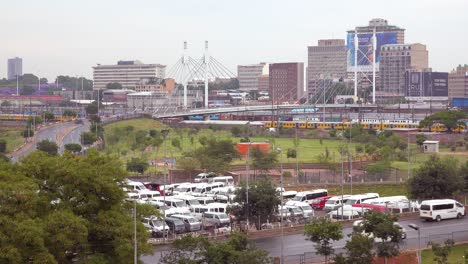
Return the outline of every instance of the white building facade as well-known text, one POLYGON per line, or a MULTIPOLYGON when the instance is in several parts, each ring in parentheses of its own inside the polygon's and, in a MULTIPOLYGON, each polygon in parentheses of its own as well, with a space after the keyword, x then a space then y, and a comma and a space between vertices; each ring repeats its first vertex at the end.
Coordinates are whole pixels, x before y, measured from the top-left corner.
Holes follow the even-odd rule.
POLYGON ((263 75, 269 75, 269 65, 266 63, 259 63, 261 64, 243 65, 238 65, 237 70, 238 71, 239 89, 243 91, 254 91, 259 90, 259 78, 263 75))
POLYGON ((108 83, 120 83, 123 89, 135 89, 136 85, 140 84, 142 80, 154 78, 164 79, 166 66, 159 64, 144 64, 139 61, 118 61, 117 65, 101 65, 99 64, 93 67, 93 89, 98 90, 105 89, 108 83))

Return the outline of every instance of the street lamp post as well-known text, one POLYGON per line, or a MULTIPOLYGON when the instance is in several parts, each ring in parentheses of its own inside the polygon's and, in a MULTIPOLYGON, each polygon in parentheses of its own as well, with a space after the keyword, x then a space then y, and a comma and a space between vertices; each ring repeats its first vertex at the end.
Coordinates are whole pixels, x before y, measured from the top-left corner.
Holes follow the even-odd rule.
POLYGON ((283 152, 281 148, 279 146, 276 150, 280 152, 280 186, 281 190, 280 195, 281 202, 280 209, 280 218, 281 238, 281 264, 285 263, 284 262, 284 238, 283 219, 283 194, 284 190, 283 175, 283 166, 282 164, 283 160, 282 155, 283 157, 283 152))
POLYGON ((167 193, 166 178, 167 171, 166 160, 166 138, 169 132, 169 130, 167 129, 163 129, 161 132, 163 136, 164 142, 164 156, 163 161, 164 165, 163 178, 164 189, 164 193, 163 200, 164 198, 163 215, 163 240, 164 244, 166 240, 165 230, 166 224, 166 214, 165 210, 166 204, 166 197, 167 193))
POLYGON ((136 264, 138 263, 137 252, 137 232, 136 215, 136 198, 134 201, 134 264, 136 264))
POLYGON ((414 224, 409 224, 409 227, 417 231, 418 233, 418 263, 420 264, 422 263, 421 254, 421 244, 420 227, 418 225, 414 224))
POLYGON ((250 154, 251 142, 249 142, 249 146, 247 150, 246 163, 246 206, 247 208, 246 213, 246 217, 247 233, 249 229, 249 214, 250 216, 249 207, 249 185, 250 169, 249 164, 250 154))

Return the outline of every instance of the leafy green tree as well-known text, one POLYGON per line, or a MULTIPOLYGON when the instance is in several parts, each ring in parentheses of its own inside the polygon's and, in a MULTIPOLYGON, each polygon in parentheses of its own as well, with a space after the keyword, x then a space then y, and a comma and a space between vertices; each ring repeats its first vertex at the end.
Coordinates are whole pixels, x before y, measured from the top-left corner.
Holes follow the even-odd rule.
POLYGON ((380 239, 376 246, 376 250, 377 256, 384 258, 386 263, 387 258, 392 257, 400 255, 399 244, 402 240, 402 235, 401 231, 394 223, 398 221, 398 216, 384 213, 377 211, 369 211, 364 215, 364 219, 362 229, 365 233, 373 235, 374 239, 380 239))
POLYGON ((65 109, 62 114, 64 116, 74 117, 77 116, 77 113, 74 111, 70 109, 65 109))
MULTIPOLYGON (((127 174, 117 159, 102 155, 91 149, 86 156, 76 156, 70 153, 59 156, 50 156, 43 152, 37 151, 24 158, 18 163, 0 163, 0 225, 9 227, 0 229, 0 246, 1 250, 0 263, 62 263, 66 264, 77 263, 133 263, 133 220, 131 212, 132 204, 123 203, 125 195, 121 187, 127 174)), ((138 255, 151 252, 152 248, 147 244, 148 233, 141 223, 137 220, 137 231, 138 255)), ((143 211, 147 215, 157 213, 154 208, 143 205, 137 205, 138 218, 143 211)))
POLYGON ((182 157, 178 159, 177 158, 176 168, 183 171, 185 175, 191 177, 195 175, 201 168, 200 162, 195 158, 191 157, 182 157))
POLYGON ((459 170, 459 174, 462 178, 463 176, 464 184, 464 191, 467 192, 468 192, 468 161, 467 161, 463 164, 462 164, 459 170))
POLYGON ((126 167, 128 171, 143 173, 148 169, 149 165, 147 161, 140 158, 132 158, 129 162, 128 160, 126 167))
POLYGON ((374 244, 374 240, 366 235, 356 232, 354 232, 350 235, 351 239, 347 241, 345 246, 346 252, 346 256, 342 254, 338 254, 338 255, 334 257, 334 264, 364 264, 373 263, 374 255, 373 250, 374 244))
POLYGON ((255 224, 259 231, 262 227, 263 223, 274 220, 280 200, 275 187, 270 180, 264 179, 266 180, 260 180, 250 184, 248 189, 249 197, 248 204, 247 201, 247 187, 245 183, 242 183, 240 188, 235 191, 234 203, 238 204, 231 209, 231 213, 235 216, 238 222, 246 220, 247 214, 250 220, 255 224))
POLYGON ((55 117, 53 113, 51 112, 45 112, 43 113, 45 121, 50 121, 54 119, 55 117))
POLYGON ((418 199, 440 199, 449 197, 453 197, 456 192, 461 190, 464 186, 462 177, 460 177, 457 164, 457 160, 452 157, 447 157, 441 158, 435 155, 433 155, 415 171, 414 176, 409 181, 409 191, 412 197, 418 199))
POLYGON ((6 140, 2 139, 0 139, 0 153, 6 153, 7 145, 7 144, 6 140))
POLYGON ((325 257, 325 263, 328 263, 329 256, 333 254, 334 250, 332 245, 332 241, 337 241, 343 238, 343 228, 341 224, 337 222, 332 222, 330 218, 324 217, 318 217, 320 218, 315 218, 309 223, 304 226, 304 234, 307 240, 308 240, 316 244, 315 245, 316 253, 325 257))
POLYGON ((276 151, 272 151, 268 153, 263 153, 260 149, 256 148, 252 148, 250 152, 250 156, 252 161, 252 167, 255 171, 259 170, 262 175, 267 174, 270 170, 275 168, 278 163, 278 152, 276 151))
POLYGON ((97 139, 96 134, 92 132, 83 132, 81 135, 81 141, 83 145, 90 145, 94 143, 97 139))
POLYGON ((297 154, 295 149, 289 148, 287 150, 287 156, 288 160, 290 158, 296 158, 297 154))
POLYGON ((27 119, 27 126, 35 125, 39 125, 39 124, 43 123, 43 121, 41 117, 39 116, 29 116, 27 119))
POLYGON ((428 243, 428 246, 431 246, 431 248, 434 254, 434 261, 438 264, 448 264, 448 257, 455 243, 452 239, 446 239, 448 240, 444 241, 444 246, 432 241, 428 243))
POLYGON ((235 158, 237 158, 239 155, 234 143, 229 139, 218 140, 215 138, 205 138, 201 147, 189 152, 184 154, 185 157, 192 157, 198 159, 201 165, 201 168, 218 173, 224 172, 228 170, 230 162, 235 158))
POLYGON ((92 115, 90 115, 89 118, 90 121, 94 123, 101 123, 101 118, 96 114, 92 115))
POLYGON ((161 258, 160 263, 165 264, 213 264, 234 263, 257 264, 263 264, 272 263, 266 251, 257 249, 252 242, 250 242, 245 234, 239 233, 232 233, 228 241, 224 242, 212 242, 203 237, 196 237, 189 235, 183 237, 175 241, 174 242, 169 253, 161 258))
POLYGON ((444 110, 428 116, 419 122, 420 127, 427 127, 431 126, 436 123, 440 123, 444 125, 450 133, 455 127, 459 125, 463 125, 462 119, 466 119, 467 118, 467 114, 462 111, 456 110, 444 110))
POLYGON ((88 115, 96 115, 98 112, 98 107, 97 102, 94 102, 92 103, 87 106, 86 106, 85 110, 88 115))
POLYGON ((75 77, 60 75, 56 77, 55 82, 56 83, 58 84, 59 88, 69 88, 80 89, 81 91, 81 84, 83 84, 83 90, 92 90, 93 86, 93 81, 82 77, 77 78, 75 77))
POLYGON ((34 136, 34 131, 33 129, 29 127, 30 128, 27 128, 21 132, 22 136, 25 138, 31 137, 34 136))
POLYGON ((427 140, 427 137, 425 135, 421 134, 417 134, 416 137, 416 141, 417 145, 421 147, 423 144, 423 142, 427 140))
POLYGON ((173 146, 180 150, 182 149, 181 144, 181 142, 179 138, 172 138, 171 142, 172 146, 173 146))
POLYGON ((101 125, 97 123, 92 123, 90 127, 89 133, 90 132, 91 132, 95 134, 96 134, 97 131, 97 135, 102 138, 104 135, 104 127, 101 125))
POLYGON ((238 137, 241 136, 242 132, 242 128, 238 126, 234 126, 231 128, 231 132, 234 137, 238 137))
POLYGON ((70 144, 65 144, 64 146, 65 150, 67 150, 71 152, 77 153, 81 151, 82 149, 82 148, 80 144, 72 143, 68 143, 70 144))
POLYGON ((45 152, 51 156, 54 156, 58 154, 58 145, 54 142, 47 140, 43 140, 37 143, 37 149, 45 152))

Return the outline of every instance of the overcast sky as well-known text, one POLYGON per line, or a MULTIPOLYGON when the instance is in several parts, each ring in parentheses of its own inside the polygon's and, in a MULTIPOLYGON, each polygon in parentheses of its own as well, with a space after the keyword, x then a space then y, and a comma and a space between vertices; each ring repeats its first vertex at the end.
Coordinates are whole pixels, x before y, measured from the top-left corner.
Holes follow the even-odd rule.
POLYGON ((405 37, 407 43, 419 42, 428 45, 430 66, 436 71, 449 71, 459 64, 468 63, 468 0, 351 0, 288 0, 125 0, 0 0, 2 12, 0 19, 2 34, 0 49, 0 78, 6 77, 8 57, 23 57, 23 71, 52 79, 59 74, 92 77, 92 66, 96 64, 113 64, 122 59, 127 60, 138 59, 146 63, 162 63, 171 68, 181 56, 184 39, 189 42, 189 55, 195 58, 202 57, 204 40, 210 41, 210 53, 235 73, 237 64, 250 64, 262 61, 273 62, 307 62, 307 45, 315 45, 318 39, 331 38, 346 38, 346 31, 357 26, 367 25, 370 18, 386 18, 390 24, 406 28, 405 37))

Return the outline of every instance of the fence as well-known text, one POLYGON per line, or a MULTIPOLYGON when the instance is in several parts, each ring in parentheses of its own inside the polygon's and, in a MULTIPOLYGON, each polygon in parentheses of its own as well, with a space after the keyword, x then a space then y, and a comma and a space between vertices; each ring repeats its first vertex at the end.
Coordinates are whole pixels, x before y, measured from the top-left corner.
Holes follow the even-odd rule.
MULTIPOLYGON (((458 231, 449 233, 441 234, 435 234, 424 236, 423 234, 421 237, 421 248, 424 249, 428 248, 428 242, 435 242, 441 244, 443 244, 447 239, 451 239, 455 241, 455 243, 464 243, 468 242, 468 231, 458 231)), ((291 255, 287 255, 283 257, 284 263, 282 264, 313 264, 324 263, 325 260, 323 256, 319 256, 314 252, 305 252, 301 254, 291 255)), ((414 250, 418 250, 419 241, 417 237, 404 239, 400 246, 401 251, 414 250)), ((335 254, 346 253, 346 249, 343 247, 335 248, 335 254)), ((388 263, 397 263, 390 259, 388 263)), ((285 249, 286 253, 288 249, 286 245, 285 249)), ((309 241, 304 243, 310 243, 309 241)))

